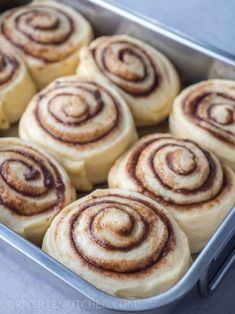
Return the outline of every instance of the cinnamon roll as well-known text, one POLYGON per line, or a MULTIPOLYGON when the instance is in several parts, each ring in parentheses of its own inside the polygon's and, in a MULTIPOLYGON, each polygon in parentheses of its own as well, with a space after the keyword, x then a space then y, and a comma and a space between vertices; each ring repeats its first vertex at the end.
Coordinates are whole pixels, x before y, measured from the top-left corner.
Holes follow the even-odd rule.
POLYGON ((138 193, 115 189, 98 190, 66 207, 53 221, 47 232, 43 241, 43 250, 95 286, 107 293, 126 298, 142 298, 162 292, 176 284, 189 268, 191 261, 190 251, 187 238, 173 218, 162 206, 150 199, 138 193))
POLYGON ((235 82, 233 81, 220 79, 211 79, 213 80, 204 81, 186 88, 175 100, 170 118, 170 128, 173 134, 179 137, 186 137, 194 140, 213 151, 224 161, 230 165, 235 170, 235 82))
POLYGON ((77 72, 81 77, 90 78, 95 78, 113 85, 124 98, 128 104, 135 118, 137 125, 149 125, 158 123, 168 116, 173 101, 179 90, 179 78, 173 66, 168 59, 155 49, 143 42, 127 35, 114 35, 116 36, 101 37, 93 41, 89 47, 84 47, 80 52, 80 63, 77 72))
POLYGON ((11 123, 17 122, 22 114, 26 106, 36 92, 34 84, 23 62, 20 57, 13 52, 11 48, 5 40, 0 36, 0 129, 8 129, 11 123))
POLYGON ((78 51, 81 47, 89 43, 92 38, 92 30, 90 24, 77 12, 73 9, 69 7, 54 1, 35 1, 31 4, 9 10, 2 15, 0 25, 1 33, 10 44, 14 48, 19 52, 26 63, 39 90, 48 84, 57 77, 74 74, 79 61, 78 51))
POLYGON ((21 235, 38 244, 41 242, 44 235, 54 216, 63 208, 75 200, 75 191, 65 171, 55 159, 51 156, 44 152, 37 146, 19 139, 11 137, 0 139, 0 222, 5 224, 21 235))
POLYGON ((91 190, 94 184, 101 183, 106 181, 109 170, 114 162, 137 138, 136 132, 131 114, 125 102, 116 92, 106 85, 93 81, 83 81, 75 76, 58 79, 52 83, 45 89, 35 96, 24 114, 20 122, 19 131, 20 137, 33 141, 41 145, 56 155, 67 170, 75 187, 79 190, 91 190), (34 126, 32 130, 32 123, 34 126))
POLYGON ((110 171, 108 180, 110 187, 117 187, 142 193, 157 201, 170 211, 185 233, 188 237, 192 252, 197 253, 203 248, 222 222, 235 203, 235 174, 228 166, 223 166, 217 157, 212 153, 203 148, 194 142, 186 139, 178 139, 173 137, 169 134, 154 134, 142 138, 132 149, 119 159, 110 171))

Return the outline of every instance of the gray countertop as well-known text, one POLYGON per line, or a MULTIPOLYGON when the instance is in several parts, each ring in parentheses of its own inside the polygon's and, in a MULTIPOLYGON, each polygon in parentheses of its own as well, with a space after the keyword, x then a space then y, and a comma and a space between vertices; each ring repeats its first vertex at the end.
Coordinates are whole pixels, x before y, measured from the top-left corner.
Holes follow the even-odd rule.
MULTIPOLYGON (((197 38, 206 41, 235 55, 235 14, 235 0, 227 0, 223 1, 219 0, 154 0, 109 0, 109 2, 116 3, 122 6, 127 6, 134 10, 158 19, 161 22, 197 38)), ((93 303, 86 303, 81 297, 77 299, 71 298, 65 295, 58 289, 29 272, 26 268, 22 267, 2 250, 0 244, 0 259, 1 263, 0 272, 0 314, 22 313, 29 314, 40 313, 72 313, 104 313, 101 309, 96 307, 93 303)), ((173 314, 205 314, 234 314, 235 300, 234 294, 235 288, 235 264, 232 269, 214 295, 206 299, 199 299, 195 290, 183 300, 179 304, 173 314)))
POLYGON ((234 55, 235 59, 235 45, 234 41, 235 35, 235 0, 176 0, 126 0, 106 0, 109 2, 136 12, 149 17, 188 35, 200 40, 204 41, 216 47, 226 51, 234 55))

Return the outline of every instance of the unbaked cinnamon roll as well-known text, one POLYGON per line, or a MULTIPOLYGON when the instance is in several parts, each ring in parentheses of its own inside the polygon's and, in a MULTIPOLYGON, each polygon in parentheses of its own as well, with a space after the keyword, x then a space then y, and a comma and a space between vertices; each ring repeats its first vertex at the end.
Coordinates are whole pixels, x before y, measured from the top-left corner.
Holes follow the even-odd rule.
POLYGON ((35 96, 20 121, 19 132, 21 138, 30 140, 41 145, 56 155, 68 172, 75 187, 79 190, 91 190, 94 184, 101 183, 106 181, 109 170, 114 162, 137 138, 136 132, 131 114, 125 102, 116 92, 106 85, 93 81, 82 81, 76 76, 57 79, 45 89, 35 96))
POLYGON ((74 74, 79 61, 78 51, 81 47, 89 43, 92 38, 92 30, 90 24, 77 12, 69 7, 54 1, 34 1, 32 4, 12 9, 2 15, 0 25, 1 29, 1 33, 10 44, 14 48, 19 52, 26 63, 38 88, 41 89, 57 77, 74 74))
POLYGON ((108 180, 110 187, 117 187, 142 193, 157 201, 170 211, 188 237, 192 252, 197 253, 203 248, 222 222, 235 203, 235 173, 228 167, 223 167, 218 158, 212 153, 206 150, 194 142, 187 140, 174 138, 169 134, 154 134, 145 137, 136 143, 132 149, 119 159, 110 171, 108 180))
POLYGON ((185 89, 175 100, 170 118, 170 128, 173 134, 179 137, 186 137, 194 140, 213 151, 224 161, 228 163, 231 167, 235 169, 235 82, 233 81, 217 79, 200 82, 185 89))
POLYGON ((157 294, 171 287, 177 283, 189 268, 191 261, 190 251, 187 238, 175 221, 164 208, 152 200, 140 194, 117 189, 109 190, 98 190, 66 207, 53 221, 47 232, 43 241, 43 250, 98 288, 110 294, 126 298, 141 298, 157 294))
POLYGON ((168 116, 173 101, 179 90, 179 78, 173 66, 168 59, 155 49, 143 42, 127 35, 114 35, 116 36, 101 37, 93 41, 89 47, 84 47, 80 52, 80 63, 77 72, 81 77, 90 78, 94 78, 108 83, 115 87, 127 102, 135 118, 137 125, 149 125, 158 123, 168 116))
POLYGON ((14 53, 12 49, 4 39, 0 36, 0 129, 8 129, 11 123, 17 122, 21 116, 25 108, 33 96, 36 92, 36 89, 32 80, 28 73, 25 65, 19 56, 14 53))
POLYGON ((55 159, 51 156, 44 152, 37 146, 14 137, 10 138, 0 138, 0 222, 5 224, 21 235, 34 242, 39 245, 45 233, 52 220, 57 213, 67 205, 75 200, 75 191, 71 184, 70 180, 65 171, 55 159))

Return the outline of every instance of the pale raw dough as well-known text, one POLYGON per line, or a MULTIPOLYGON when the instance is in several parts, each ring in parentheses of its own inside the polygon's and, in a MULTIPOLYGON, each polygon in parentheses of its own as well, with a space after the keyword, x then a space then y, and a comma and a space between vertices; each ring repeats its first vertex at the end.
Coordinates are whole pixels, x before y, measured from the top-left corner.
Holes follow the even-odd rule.
POLYGON ((52 153, 58 158, 69 174, 75 187, 79 190, 91 190, 94 184, 105 182, 109 171, 115 161, 137 138, 134 122, 128 107, 123 99, 111 88, 104 84, 98 83, 95 81, 82 81, 76 76, 72 76, 56 80, 34 97, 20 121, 19 132, 20 137, 39 144, 52 153))
POLYGON ((182 91, 175 101, 173 107, 170 117, 170 129, 172 133, 178 137, 185 138, 185 137, 190 138, 213 151, 225 162, 235 170, 235 82, 233 81, 220 79, 213 79, 195 84, 182 91))
POLYGON ((235 173, 228 167, 223 167, 216 156, 190 140, 177 139, 168 134, 153 134, 145 137, 140 140, 123 156, 117 161, 110 171, 108 179, 109 187, 114 188, 120 188, 140 192, 158 201, 171 212, 188 237, 192 252, 197 253, 203 248, 222 222, 235 203, 235 173))
POLYGON ((191 264, 190 250, 187 238, 176 222, 164 208, 152 200, 138 193, 115 189, 97 190, 85 197, 68 206, 54 219, 43 240, 43 250, 99 289, 110 294, 124 298, 143 298, 160 293, 174 286, 183 276, 191 264))
POLYGON ((17 122, 20 118, 26 107, 33 96, 36 92, 36 89, 32 80, 29 74, 25 65, 21 59, 4 39, 0 36, 0 128, 1 130, 10 128, 10 124, 17 122))
POLYGON ((43 88, 56 78, 62 76, 74 74, 79 61, 79 57, 78 52, 81 47, 88 44, 92 40, 93 36, 92 28, 86 19, 70 7, 54 1, 35 1, 31 4, 15 8, 3 14, 0 19, 1 25, 1 32, 11 45, 15 49, 19 52, 27 65, 32 76, 36 84, 38 89, 43 88))
POLYGON ((16 232, 33 242, 40 245, 44 235, 54 216, 67 205, 75 200, 75 190, 72 186, 69 178, 65 171, 53 157, 45 152, 38 146, 17 138, 10 137, 0 138, 0 163, 1 167, 0 174, 0 187, 1 193, 0 216, 0 222, 5 224, 16 232))
POLYGON ((94 78, 112 85, 123 96, 130 108, 137 124, 140 126, 156 124, 166 118, 169 114, 174 98, 178 94, 180 85, 178 76, 174 67, 167 58, 154 48, 141 41, 126 35, 113 35, 115 36, 103 37, 98 38, 91 43, 89 47, 82 48, 80 52, 80 63, 77 72, 81 77, 90 78, 94 78))

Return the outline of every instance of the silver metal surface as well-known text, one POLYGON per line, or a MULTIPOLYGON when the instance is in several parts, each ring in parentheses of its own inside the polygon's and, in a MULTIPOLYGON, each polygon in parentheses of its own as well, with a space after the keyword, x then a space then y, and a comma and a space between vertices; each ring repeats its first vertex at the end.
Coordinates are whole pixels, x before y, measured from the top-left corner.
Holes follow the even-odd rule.
MULTIPOLYGON (((208 288, 208 271, 212 263, 224 254, 224 249, 229 241, 235 233, 235 208, 233 208, 216 233, 196 259, 189 270, 177 285, 162 294, 148 298, 135 300, 128 300, 111 296, 97 289, 93 286, 44 253, 38 248, 14 233, 6 227, 0 224, 0 242, 6 248, 16 257, 18 261, 29 265, 29 268, 47 277, 51 282, 55 282, 63 288, 67 294, 68 288, 71 293, 83 295, 90 299, 107 308, 118 311, 130 311, 134 312, 158 309, 158 313, 164 312, 184 296, 200 281, 201 290, 208 288)), ((156 47, 168 56, 176 66, 181 76, 183 85, 185 85, 214 76, 235 77, 235 62, 232 56, 226 53, 204 43, 200 43, 166 28, 151 20, 138 16, 109 4, 102 0, 69 0, 64 2, 71 4, 89 19, 93 26, 97 35, 121 33, 126 33, 131 34, 151 44, 156 47)), ((218 283, 226 271, 224 271, 213 277, 216 282, 218 283)), ((229 268, 224 263, 224 270, 229 268)), ((228 260, 229 265, 232 263, 228 260)))
POLYGON ((231 269, 235 264, 235 233, 233 232, 230 239, 221 249, 214 257, 208 269, 200 278, 198 284, 198 292, 201 297, 206 297, 212 295, 221 283, 224 278, 231 269))
POLYGON ((218 254, 223 246, 234 233, 235 209, 234 207, 233 209, 204 249, 196 259, 189 270, 181 280, 174 287, 159 295, 143 299, 127 300, 109 295, 97 289, 52 258, 43 252, 37 247, 16 234, 4 225, 0 224, 0 239, 11 246, 34 262, 39 265, 45 270, 81 294, 101 305, 107 308, 118 311, 130 311, 134 312, 154 309, 166 306, 179 300, 189 292, 203 275, 206 271, 214 257, 218 254))
POLYGON ((210 283, 208 289, 210 294, 214 292, 217 288, 223 279, 224 277, 229 271, 232 267, 235 261, 235 248, 230 254, 228 258, 225 263, 224 263, 222 267, 217 274, 210 283))
POLYGON ((235 46, 232 38, 235 38, 235 19, 234 21, 235 4, 235 0, 228 0, 224 1, 218 0, 205 0, 201 1, 195 0, 163 0, 165 1, 159 0, 126 0, 122 1, 118 0, 105 0, 105 1, 121 7, 125 10, 131 11, 135 14, 140 14, 152 20, 157 20, 162 24, 175 29, 194 38, 201 40, 232 54, 235 59, 235 46))
POLYGON ((167 55, 177 68, 183 85, 187 85, 211 77, 218 77, 235 78, 235 60, 233 55, 223 51, 204 42, 199 41, 179 33, 175 30, 169 28, 139 13, 135 13, 109 3, 103 0, 62 0, 67 3, 76 8, 91 21, 97 35, 109 35, 119 33, 127 33, 143 40, 154 46, 167 55))

